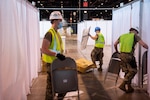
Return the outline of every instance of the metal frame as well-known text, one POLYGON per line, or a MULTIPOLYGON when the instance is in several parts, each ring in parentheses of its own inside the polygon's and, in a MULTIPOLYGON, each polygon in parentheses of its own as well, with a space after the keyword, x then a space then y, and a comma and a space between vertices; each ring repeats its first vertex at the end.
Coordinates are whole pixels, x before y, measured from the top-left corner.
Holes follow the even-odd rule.
POLYGON ((37 8, 40 10, 113 10, 115 8, 37 8))

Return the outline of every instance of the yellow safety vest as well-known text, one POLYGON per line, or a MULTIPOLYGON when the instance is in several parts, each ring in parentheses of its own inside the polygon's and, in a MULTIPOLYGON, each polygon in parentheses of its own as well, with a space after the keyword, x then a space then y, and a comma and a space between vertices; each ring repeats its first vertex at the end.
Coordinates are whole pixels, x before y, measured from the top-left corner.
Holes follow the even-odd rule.
POLYGON ((102 33, 98 33, 98 38, 95 42, 95 47, 100 48, 104 48, 105 41, 104 37, 102 33))
POLYGON ((124 34, 120 36, 120 41, 119 39, 120 43, 120 52, 131 53, 133 47, 134 37, 134 33, 127 33, 125 34, 124 34))
MULTIPOLYGON (((48 32, 52 34, 52 39, 51 43, 49 47, 49 50, 53 51, 57 53, 59 52, 60 53, 64 52, 63 51, 63 46, 61 37, 59 33, 57 32, 56 34, 56 31, 52 28, 50 28, 48 32)), ((56 58, 55 56, 50 56, 46 54, 42 54, 42 58, 44 62, 48 63, 52 63, 56 58)))

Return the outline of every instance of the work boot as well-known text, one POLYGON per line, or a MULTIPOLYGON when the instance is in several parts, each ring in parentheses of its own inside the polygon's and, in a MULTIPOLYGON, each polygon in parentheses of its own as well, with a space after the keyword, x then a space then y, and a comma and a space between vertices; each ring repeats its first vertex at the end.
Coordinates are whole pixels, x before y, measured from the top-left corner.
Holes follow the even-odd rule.
POLYGON ((100 66, 98 69, 98 71, 102 71, 102 65, 98 65, 100 66))
POLYGON ((134 88, 132 88, 131 84, 127 84, 128 88, 126 92, 126 93, 130 93, 134 92, 134 88))
POLYGON ((119 87, 122 91, 126 92, 126 86, 125 88, 126 82, 123 82, 119 87))
POLYGON ((99 66, 98 71, 102 71, 102 67, 100 67, 99 66))

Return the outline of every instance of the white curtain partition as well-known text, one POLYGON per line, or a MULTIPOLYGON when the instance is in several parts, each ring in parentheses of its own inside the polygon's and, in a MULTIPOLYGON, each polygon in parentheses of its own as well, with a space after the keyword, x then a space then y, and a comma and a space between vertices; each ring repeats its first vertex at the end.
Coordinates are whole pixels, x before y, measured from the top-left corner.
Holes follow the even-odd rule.
MULTIPOLYGON (((87 28, 91 27, 90 30, 90 34, 93 36, 95 36, 96 32, 95 34, 95 27, 97 27, 97 26, 101 28, 101 32, 102 32, 105 38, 105 41, 106 45, 111 45, 112 37, 111 38, 112 34, 112 21, 110 20, 111 21, 107 20, 103 20, 99 21, 85 21, 78 23, 77 28, 77 32, 78 30, 77 35, 77 39, 80 43, 82 39, 83 30, 85 29, 89 29, 87 28)), ((95 41, 90 38, 89 37, 87 44, 88 45, 94 45, 95 41)))
MULTIPOLYGON (((148 45, 150 49, 150 35, 149 31, 150 27, 150 9, 149 11, 150 7, 150 0, 144 0, 143 7, 143 11, 141 12, 143 12, 142 16, 143 14, 142 18, 143 16, 142 21, 142 38, 148 45)), ((150 73, 149 75, 150 71, 150 66, 149 68, 150 64, 150 51, 148 51, 148 70, 147 68, 148 72, 147 70, 148 74, 148 85, 147 89, 149 94, 150 94, 150 73)), ((142 55, 143 53, 145 50, 146 49, 142 48, 142 55)))
MULTIPOLYGON (((129 32, 130 25, 131 15, 131 6, 129 6, 131 5, 127 6, 123 8, 113 11, 113 17, 112 26, 113 28, 112 32, 113 30, 112 35, 112 44, 114 44, 114 42, 118 39, 121 34, 129 32)), ((113 51, 114 53, 114 48, 113 51)))
MULTIPOLYGON (((140 31, 140 1, 139 1, 137 2, 136 2, 132 4, 131 15, 131 27, 138 27, 140 31)), ((137 85, 139 85, 139 77, 140 73, 139 75, 140 69, 139 71, 140 68, 139 67, 142 67, 140 66, 139 65, 138 69, 138 72, 134 78, 134 80, 132 82, 137 85)), ((137 66, 139 63, 139 54, 140 56, 139 51, 139 44, 137 44, 135 52, 136 62, 137 60, 137 66)))
POLYGON ((30 93, 30 89, 29 89, 32 84, 32 82, 33 78, 37 77, 37 73, 39 68, 40 68, 40 51, 39 42, 40 38, 38 20, 38 10, 37 10, 33 7, 26 1, 22 0, 1 0, 0 7, 0 31, 1 29, 0 36, 0 100, 27 100, 27 94, 30 93))

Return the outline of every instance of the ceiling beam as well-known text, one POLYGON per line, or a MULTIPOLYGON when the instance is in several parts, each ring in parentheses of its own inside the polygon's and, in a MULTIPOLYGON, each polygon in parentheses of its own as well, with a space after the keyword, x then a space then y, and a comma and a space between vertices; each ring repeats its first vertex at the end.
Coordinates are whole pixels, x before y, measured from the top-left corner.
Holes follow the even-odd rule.
POLYGON ((112 10, 116 8, 114 8, 37 8, 40 10, 112 10))

